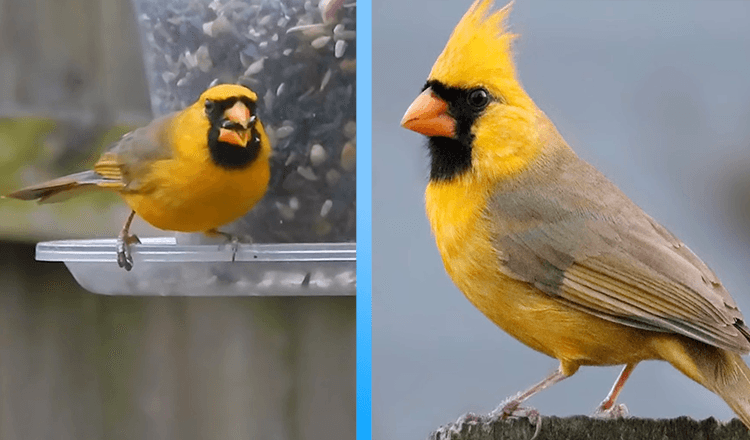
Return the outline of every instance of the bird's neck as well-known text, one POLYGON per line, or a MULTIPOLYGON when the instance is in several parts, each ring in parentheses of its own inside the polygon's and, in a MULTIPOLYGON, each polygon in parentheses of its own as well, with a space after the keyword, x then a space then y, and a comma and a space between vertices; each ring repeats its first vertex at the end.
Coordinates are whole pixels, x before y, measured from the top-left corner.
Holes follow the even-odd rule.
POLYGON ((459 244, 471 233, 480 217, 490 195, 487 187, 482 185, 470 176, 455 180, 450 182, 432 181, 427 186, 425 197, 427 216, 441 252, 444 256, 446 251, 450 253, 449 248, 459 244))

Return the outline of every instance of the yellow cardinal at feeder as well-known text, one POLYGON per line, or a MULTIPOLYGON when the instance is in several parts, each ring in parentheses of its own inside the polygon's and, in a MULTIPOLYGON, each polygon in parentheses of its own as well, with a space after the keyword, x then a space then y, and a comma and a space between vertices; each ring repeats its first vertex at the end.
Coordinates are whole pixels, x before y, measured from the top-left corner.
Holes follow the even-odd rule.
POLYGON ((503 417, 521 413, 520 403, 537 392, 574 374, 583 365, 624 365, 624 370, 597 412, 612 415, 623 413, 615 401, 627 378, 638 363, 645 360, 664 360, 723 399, 750 428, 750 370, 740 356, 750 352, 750 332, 738 307, 712 271, 678 239, 637 206, 598 171, 576 156, 544 113, 540 111, 517 80, 511 47, 514 36, 506 31, 504 23, 510 7, 491 13, 492 0, 477 0, 461 20, 432 68, 422 93, 409 108, 401 122, 404 127, 427 136, 431 164, 430 179, 426 191, 426 211, 448 275, 469 300, 493 322, 527 346, 559 360, 559 369, 536 385, 514 397, 495 411, 503 417))
POLYGON ((124 135, 121 140, 104 152, 91 170, 66 176, 19 190, 6 196, 24 200, 39 200, 40 204, 60 201, 85 190, 112 190, 119 193, 132 210, 118 238, 118 264, 129 271, 133 266, 129 245, 138 242, 137 236, 129 234, 129 227, 136 213, 150 224, 160 229, 183 232, 203 232, 209 235, 227 235, 216 228, 241 217, 265 195, 270 177, 269 157, 271 150, 269 140, 256 113, 257 94, 240 85, 218 85, 205 91, 195 103, 183 110, 156 119, 146 126, 124 135))

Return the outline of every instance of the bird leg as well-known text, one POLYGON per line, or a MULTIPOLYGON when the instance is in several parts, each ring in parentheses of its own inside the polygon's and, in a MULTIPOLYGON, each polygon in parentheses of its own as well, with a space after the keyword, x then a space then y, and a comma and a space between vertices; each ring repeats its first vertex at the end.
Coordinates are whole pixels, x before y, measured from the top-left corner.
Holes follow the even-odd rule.
POLYGON ((492 417, 498 417, 502 420, 512 417, 526 417, 537 426, 532 440, 538 435, 541 427, 541 416, 536 409, 528 407, 520 407, 521 403, 542 390, 568 377, 559 368, 540 382, 526 390, 519 393, 515 396, 504 401, 489 415, 492 417))
POLYGON ((232 249, 232 262, 235 262, 236 255, 238 251, 239 247, 239 238, 233 235, 219 230, 215 228, 204 232, 206 235, 213 236, 219 235, 224 237, 231 243, 232 249))
POLYGON ((621 392, 624 385, 631 374, 637 363, 628 364, 624 367, 613 386, 606 398, 604 399, 595 412, 595 416, 605 418, 617 418, 624 417, 628 415, 627 407, 623 404, 615 405, 616 400, 621 392))
POLYGON ((141 243, 137 236, 129 234, 129 229, 135 215, 135 211, 131 211, 119 235, 116 243, 117 253, 117 259, 119 267, 124 268, 129 272, 133 266, 133 261, 130 249, 130 245, 136 243, 140 244, 141 243))

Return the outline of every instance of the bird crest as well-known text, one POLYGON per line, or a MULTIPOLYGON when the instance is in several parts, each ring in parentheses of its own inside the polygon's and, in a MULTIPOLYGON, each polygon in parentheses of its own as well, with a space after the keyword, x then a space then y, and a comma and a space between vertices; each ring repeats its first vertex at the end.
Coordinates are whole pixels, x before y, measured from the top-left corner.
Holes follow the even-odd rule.
POLYGON ((493 0, 477 0, 466 13, 455 28, 444 49, 433 66, 429 79, 460 87, 473 87, 481 85, 497 91, 508 91, 503 82, 517 83, 511 45, 516 35, 507 31, 506 21, 512 6, 512 2, 499 10, 492 12, 493 0))

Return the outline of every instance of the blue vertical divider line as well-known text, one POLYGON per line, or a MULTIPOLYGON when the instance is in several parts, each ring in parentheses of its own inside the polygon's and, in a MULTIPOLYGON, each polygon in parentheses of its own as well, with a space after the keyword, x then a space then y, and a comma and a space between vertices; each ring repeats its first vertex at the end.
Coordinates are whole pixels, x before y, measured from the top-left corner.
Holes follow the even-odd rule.
POLYGON ((357 440, 370 440, 372 433, 371 401, 372 327, 371 323, 372 313, 371 289, 372 285, 371 260, 372 224, 372 4, 371 0, 357 0, 357 106, 357 180, 356 184, 357 202, 357 285, 356 308, 356 379, 357 389, 356 428, 357 440))

